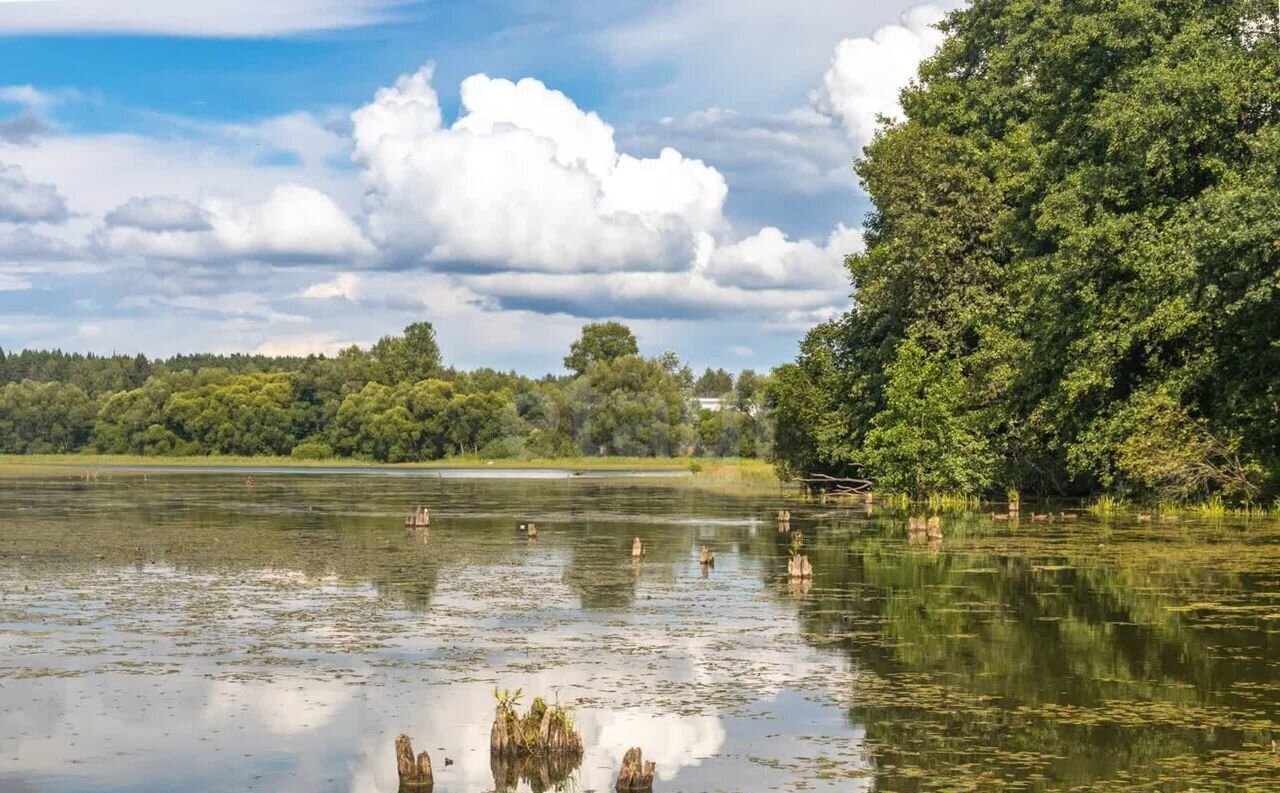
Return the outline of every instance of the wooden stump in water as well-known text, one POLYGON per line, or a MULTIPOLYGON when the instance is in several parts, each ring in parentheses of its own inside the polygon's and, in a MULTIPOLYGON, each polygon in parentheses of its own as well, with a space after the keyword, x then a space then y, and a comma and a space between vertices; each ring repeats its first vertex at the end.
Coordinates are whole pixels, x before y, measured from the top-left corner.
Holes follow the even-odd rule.
POLYGON ((923 542, 926 537, 928 523, 926 518, 922 516, 913 516, 908 518, 907 533, 907 538, 910 543, 914 544, 923 542))
POLYGON ((642 541, 639 537, 635 537, 633 541, 631 555, 634 560, 644 556, 644 549, 642 541))
POLYGON ((583 752, 582 736, 575 728, 565 708, 558 706, 550 706, 541 698, 535 698, 528 711, 521 716, 515 708, 519 690, 513 694, 495 691, 498 700, 491 732, 490 745, 491 757, 510 758, 532 757, 555 760, 559 767, 571 770, 580 763, 583 752))
POLYGON ((715 556, 706 545, 702 545, 700 551, 700 564, 705 567, 713 567, 715 563, 715 556))
POLYGON ((795 555, 788 561, 788 577, 791 579, 811 579, 813 576, 813 569, 807 557, 808 556, 795 555))
POLYGON ((414 757, 410 739, 407 735, 401 734, 395 740, 395 749, 397 760, 397 768, 401 790, 424 791, 430 791, 433 786, 433 776, 431 764, 428 754, 425 750, 414 757))
POLYGON ((933 516, 928 519, 926 527, 927 536, 931 540, 938 540, 942 539, 942 533, 940 519, 938 516, 933 516))
POLYGON ((618 793, 645 793, 652 791, 656 765, 653 761, 643 761, 641 748, 632 747, 625 753, 619 773, 615 788, 618 793))
POLYGON ((406 516, 405 521, 406 527, 417 528, 427 528, 430 524, 429 510, 419 505, 414 512, 406 516))
POLYGON ((532 523, 528 523, 526 528, 528 539, 536 539, 538 535, 538 531, 536 525, 532 523))

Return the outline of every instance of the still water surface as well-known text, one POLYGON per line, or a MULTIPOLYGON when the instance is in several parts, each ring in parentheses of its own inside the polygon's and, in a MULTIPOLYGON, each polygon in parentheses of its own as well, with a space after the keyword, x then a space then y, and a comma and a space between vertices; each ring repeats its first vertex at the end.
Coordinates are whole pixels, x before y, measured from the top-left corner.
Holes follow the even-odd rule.
POLYGON ((583 764, 564 789, 609 791, 622 753, 635 744, 658 763, 658 791, 1280 790, 1280 528, 1276 524, 1196 521, 1145 524, 1093 519, 1013 527, 976 515, 946 515, 942 543, 908 542, 905 514, 799 502, 788 505, 817 573, 811 588, 784 581, 790 534, 779 534, 771 517, 784 497, 707 492, 679 483, 633 479, 497 479, 256 473, 250 489, 243 475, 114 473, 95 482, 55 478, 0 481, 0 788, 4 793, 197 790, 394 792, 393 737, 403 731, 431 752, 441 793, 495 790, 487 748, 495 685, 570 704, 587 748, 583 764), (426 538, 404 530, 401 516, 419 503, 430 506, 434 525, 426 538), (716 550, 716 567, 704 574, 696 560, 702 543, 716 550), (632 537, 643 537, 648 556, 637 566, 629 559, 632 537), (524 519, 537 521, 540 537, 532 543, 515 529, 524 519))

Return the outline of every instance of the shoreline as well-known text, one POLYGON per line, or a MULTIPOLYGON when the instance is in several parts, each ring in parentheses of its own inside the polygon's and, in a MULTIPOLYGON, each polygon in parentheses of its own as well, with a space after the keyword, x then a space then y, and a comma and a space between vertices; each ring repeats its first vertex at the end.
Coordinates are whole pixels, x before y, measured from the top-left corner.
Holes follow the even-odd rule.
POLYGON ((666 458, 598 457, 541 458, 518 460, 488 460, 480 458, 459 458, 403 463, 380 463, 354 459, 298 460, 288 457, 197 456, 191 457, 80 454, 48 455, 0 455, 0 479, 102 472, 173 474, 227 473, 369 475, 378 473, 407 476, 430 475, 465 478, 519 478, 522 472, 533 478, 607 478, 612 474, 618 477, 667 478, 703 485, 753 485, 782 486, 770 463, 755 459, 729 458, 666 458))

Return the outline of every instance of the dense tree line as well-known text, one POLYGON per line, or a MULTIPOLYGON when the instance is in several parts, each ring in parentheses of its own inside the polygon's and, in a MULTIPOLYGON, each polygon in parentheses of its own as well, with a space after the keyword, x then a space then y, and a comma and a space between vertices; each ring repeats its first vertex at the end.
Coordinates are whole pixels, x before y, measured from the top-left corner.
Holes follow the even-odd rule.
POLYGON ((905 120, 888 126, 866 149, 855 169, 875 205, 866 225, 866 252, 848 258, 855 304, 843 317, 813 329, 794 363, 776 370, 777 452, 784 471, 855 471, 903 492, 1000 492, 1007 487, 1053 492, 1119 491, 1181 500, 1216 495, 1243 501, 1272 498, 1280 488, 1280 117, 1280 20, 1276 3, 1257 0, 1102 0, 1049 4, 1034 0, 976 0, 944 21, 948 40, 901 96, 905 120))
POLYGON ((588 324, 564 361, 571 374, 538 379, 490 369, 463 371, 444 367, 432 325, 422 321, 363 350, 353 346, 333 356, 287 357, 193 355, 153 361, 141 356, 98 356, 27 350, 0 356, 0 453, 65 453, 82 451, 142 455, 291 455, 305 460, 344 457, 395 462, 432 460, 461 455, 494 458, 605 455, 666 456, 676 455, 767 456, 773 436, 763 398, 765 379, 748 370, 737 377, 709 370, 700 380, 670 352, 653 359, 641 357, 632 331, 617 322, 588 324), (699 410, 694 399, 697 382, 712 382, 724 391, 724 410, 699 410))

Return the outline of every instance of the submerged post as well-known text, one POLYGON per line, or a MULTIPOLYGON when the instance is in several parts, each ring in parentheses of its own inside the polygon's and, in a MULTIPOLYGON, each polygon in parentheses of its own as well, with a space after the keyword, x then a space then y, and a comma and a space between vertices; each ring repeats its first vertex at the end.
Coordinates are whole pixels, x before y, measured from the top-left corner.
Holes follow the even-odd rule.
POLYGON ((634 560, 644 556, 644 547, 640 537, 635 537, 633 541, 631 555, 634 560))
POLYGON ((428 753, 424 751, 414 756, 410 739, 407 735, 401 734, 395 740, 395 749, 397 760, 397 768, 401 790, 422 791, 429 793, 433 787, 433 776, 431 764, 428 753))
POLYGON ((625 753, 619 773, 615 788, 618 793, 645 793, 652 791, 656 765, 653 761, 643 761, 641 748, 632 747, 625 753))
POLYGON ((808 556, 794 555, 788 562, 788 577, 791 579, 811 579, 813 576, 813 569, 807 557, 808 556))
POLYGON ((715 558, 714 553, 710 551, 706 545, 702 545, 700 551, 700 564, 704 567, 713 567, 715 564, 715 558))

